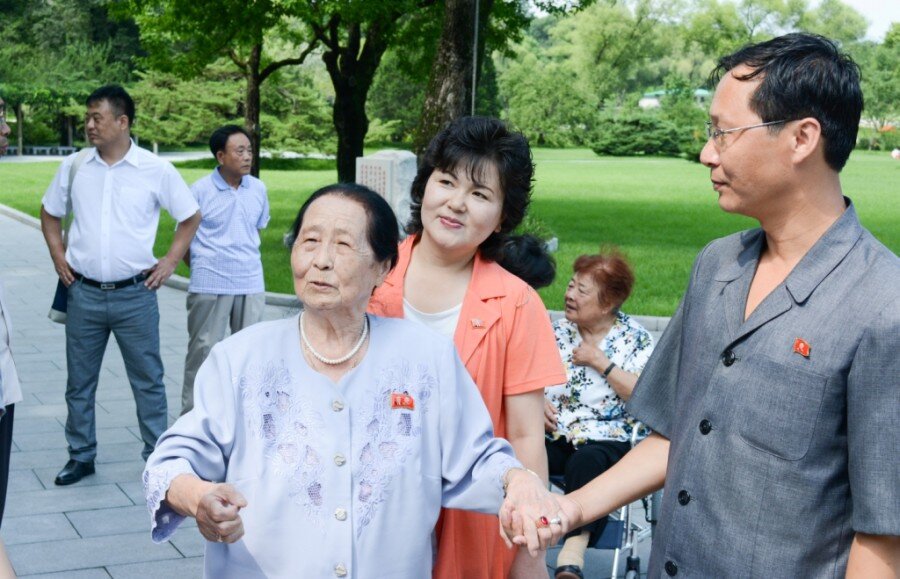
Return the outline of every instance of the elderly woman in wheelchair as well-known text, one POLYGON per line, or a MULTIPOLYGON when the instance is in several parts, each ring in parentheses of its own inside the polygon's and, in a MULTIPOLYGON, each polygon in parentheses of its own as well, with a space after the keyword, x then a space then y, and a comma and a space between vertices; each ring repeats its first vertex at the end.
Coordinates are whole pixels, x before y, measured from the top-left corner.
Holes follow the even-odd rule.
MULTIPOLYGON (((641 426, 625 412, 624 407, 653 348, 653 337, 638 323, 619 309, 631 292, 635 277, 622 254, 613 251, 578 257, 573 266, 574 272, 565 295, 565 318, 553 323, 556 339, 567 373, 567 383, 546 389, 545 416, 546 445, 550 476, 561 476, 567 493, 580 488, 611 467, 630 449, 633 430, 641 426)), ((569 533, 557 560, 556 579, 581 579, 586 547, 596 545, 608 520, 603 519, 569 533)), ((639 432, 637 439, 647 434, 639 432)))

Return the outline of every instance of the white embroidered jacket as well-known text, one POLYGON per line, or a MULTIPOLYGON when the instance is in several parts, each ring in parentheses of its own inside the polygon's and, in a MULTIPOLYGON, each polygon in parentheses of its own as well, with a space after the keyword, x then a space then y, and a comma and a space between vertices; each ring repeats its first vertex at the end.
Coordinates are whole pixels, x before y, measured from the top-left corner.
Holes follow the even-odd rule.
POLYGON ((336 384, 310 368, 301 355, 297 318, 257 324, 218 344, 198 373, 195 385, 195 409, 178 420, 160 439, 143 476, 152 522, 152 537, 157 542, 168 539, 182 520, 163 500, 172 478, 182 473, 193 473, 205 480, 228 482, 244 495, 249 505, 241 511, 246 536, 234 545, 207 543, 205 573, 207 577, 295 577, 299 576, 400 577, 430 577, 433 556, 431 534, 441 506, 497 513, 502 496, 502 477, 508 468, 518 465, 506 440, 493 438, 489 416, 477 390, 455 352, 452 342, 413 322, 371 316, 371 341, 363 362, 336 384))

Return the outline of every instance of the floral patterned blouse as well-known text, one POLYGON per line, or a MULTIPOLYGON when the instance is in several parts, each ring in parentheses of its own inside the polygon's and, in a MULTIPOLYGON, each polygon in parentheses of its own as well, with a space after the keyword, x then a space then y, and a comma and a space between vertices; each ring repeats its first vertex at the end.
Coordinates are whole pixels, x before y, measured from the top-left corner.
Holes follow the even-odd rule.
MULTIPOLYGON (((576 447, 590 441, 629 441, 636 421, 623 410, 625 403, 596 369, 585 366, 578 366, 573 363, 573 351, 582 343, 582 338, 575 324, 563 318, 554 322, 553 326, 558 347, 565 366, 568 380, 566 384, 546 388, 546 396, 558 411, 558 430, 547 436, 554 440, 564 436, 576 447)), ((621 311, 608 334, 598 345, 611 361, 627 372, 640 374, 653 351, 653 338, 640 324, 621 311)), ((642 432, 639 437, 643 438, 648 432, 642 432)))

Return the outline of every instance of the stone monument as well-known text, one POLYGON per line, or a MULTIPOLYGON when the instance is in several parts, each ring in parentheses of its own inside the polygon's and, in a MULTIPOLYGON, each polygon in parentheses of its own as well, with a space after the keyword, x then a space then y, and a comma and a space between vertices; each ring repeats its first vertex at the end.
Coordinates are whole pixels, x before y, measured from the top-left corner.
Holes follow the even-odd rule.
POLYGON ((383 150, 367 156, 356 158, 356 179, 357 183, 364 185, 381 194, 388 202, 396 214, 402 236, 404 227, 408 220, 410 213, 410 190, 417 171, 417 160, 415 155, 409 151, 397 150, 383 150))

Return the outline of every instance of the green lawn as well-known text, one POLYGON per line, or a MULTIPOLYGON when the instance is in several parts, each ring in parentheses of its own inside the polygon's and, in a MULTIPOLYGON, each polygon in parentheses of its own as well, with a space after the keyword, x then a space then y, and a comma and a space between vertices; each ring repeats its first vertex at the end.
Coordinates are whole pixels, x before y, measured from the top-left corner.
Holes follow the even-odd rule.
MULTIPOLYGON (((710 240, 754 225, 750 219, 728 215, 719 210, 704 166, 676 159, 638 158, 599 158, 588 150, 558 150, 536 149, 537 177, 532 214, 561 241, 556 257, 559 271, 557 282, 540 293, 550 309, 560 309, 572 262, 578 255, 596 251, 602 245, 615 245, 628 254, 638 279, 634 293, 624 310, 645 315, 671 315, 681 298, 694 256, 710 240)), ((886 154, 856 151, 842 175, 845 192, 854 199, 863 223, 895 253, 900 251, 900 204, 896 199, 900 165, 886 154)), ((263 171, 261 176, 269 188, 272 218, 269 228, 263 232, 263 257, 268 290, 292 293, 287 250, 282 247, 282 236, 292 222, 300 203, 315 189, 336 179, 334 171, 263 171)), ((0 162, 0 202, 37 216, 41 196, 57 167, 55 163, 15 164, 0 162)), ((174 223, 164 214, 155 250, 161 255, 170 242, 174 223)), ((200 169, 180 169, 190 184, 207 172, 200 169)), ((187 275, 184 265, 178 272, 187 275)))

